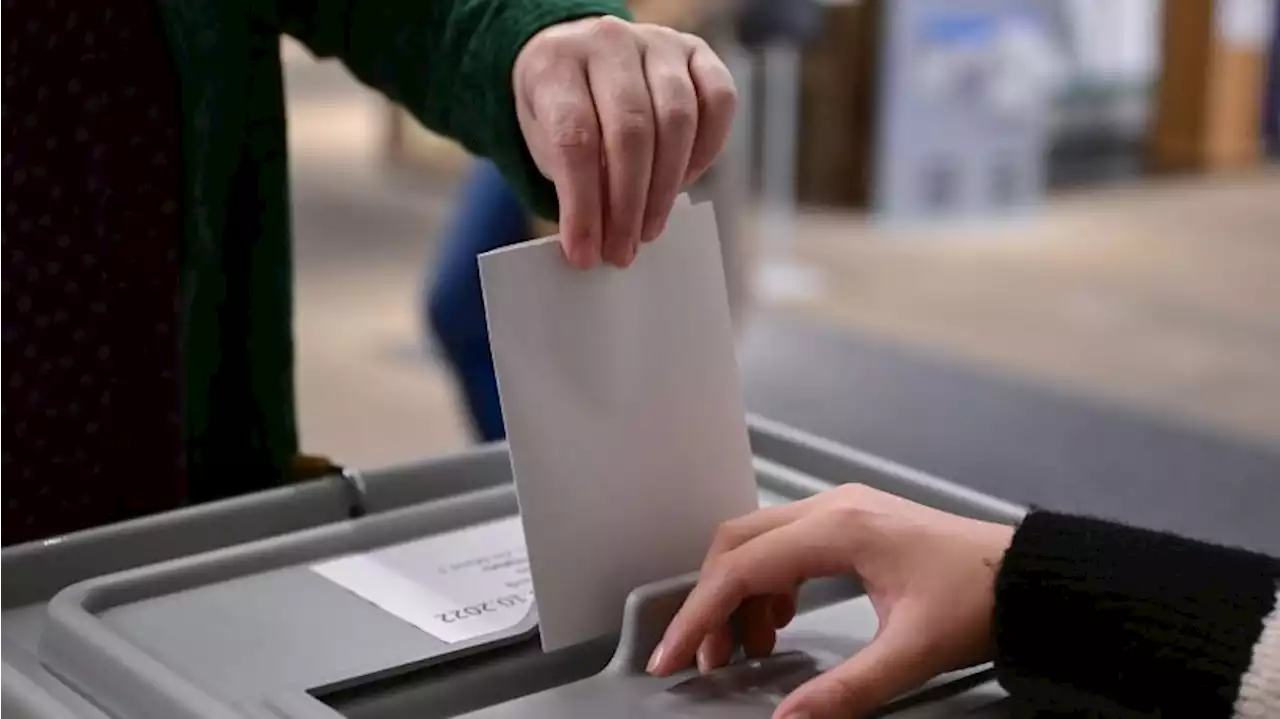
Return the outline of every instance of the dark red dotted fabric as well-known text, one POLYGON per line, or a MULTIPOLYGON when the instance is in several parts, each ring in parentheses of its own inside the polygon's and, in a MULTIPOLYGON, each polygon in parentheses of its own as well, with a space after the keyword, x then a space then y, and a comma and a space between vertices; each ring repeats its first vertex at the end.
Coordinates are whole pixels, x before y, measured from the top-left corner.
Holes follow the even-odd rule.
POLYGON ((178 365, 182 185, 179 85, 155 9, 148 0, 4 0, 3 183, 3 544, 37 539, 179 506, 186 496, 178 365))

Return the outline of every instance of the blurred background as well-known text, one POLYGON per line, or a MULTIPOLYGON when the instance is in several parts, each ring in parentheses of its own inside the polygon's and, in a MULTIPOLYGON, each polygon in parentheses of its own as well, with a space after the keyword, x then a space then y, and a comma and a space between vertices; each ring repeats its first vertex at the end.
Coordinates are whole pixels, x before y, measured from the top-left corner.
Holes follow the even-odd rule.
MULTIPOLYGON (((743 2, 734 16, 716 15, 698 27, 731 62, 744 101, 736 141, 701 192, 715 201, 741 335, 740 368, 751 411, 1015 501, 1098 514, 1280 552, 1280 173, 1277 169, 1277 4, 1274 0, 875 0, 813 3, 743 2)), ((299 397, 304 448, 367 469, 461 448, 471 440, 452 380, 433 355, 421 314, 423 288, 471 159, 353 81, 339 65, 318 62, 286 43, 297 248, 299 397)))

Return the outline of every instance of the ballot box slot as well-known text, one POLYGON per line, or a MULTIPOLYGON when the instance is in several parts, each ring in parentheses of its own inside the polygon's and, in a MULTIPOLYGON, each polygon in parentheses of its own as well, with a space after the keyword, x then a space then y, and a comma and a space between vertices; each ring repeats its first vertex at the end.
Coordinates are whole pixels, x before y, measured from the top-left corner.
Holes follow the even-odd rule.
POLYGON ((543 653, 537 635, 515 643, 442 662, 407 666, 311 690, 310 695, 348 719, 401 719, 407 717, 448 717, 475 711, 526 695, 590 677, 602 671, 613 655, 618 639, 616 634, 549 653, 543 653))

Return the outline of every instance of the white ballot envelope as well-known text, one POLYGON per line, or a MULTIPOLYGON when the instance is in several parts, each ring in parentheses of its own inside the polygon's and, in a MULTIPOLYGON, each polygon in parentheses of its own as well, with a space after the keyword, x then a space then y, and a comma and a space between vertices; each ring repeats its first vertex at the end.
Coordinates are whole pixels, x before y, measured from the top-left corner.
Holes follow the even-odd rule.
POLYGON ((716 224, 710 204, 692 205, 681 199, 660 239, 642 246, 632 267, 579 270, 569 266, 555 236, 480 255, 480 266, 488 323, 545 652, 620 630, 626 596, 640 585, 697 570, 719 523, 755 510, 757 497, 716 224))

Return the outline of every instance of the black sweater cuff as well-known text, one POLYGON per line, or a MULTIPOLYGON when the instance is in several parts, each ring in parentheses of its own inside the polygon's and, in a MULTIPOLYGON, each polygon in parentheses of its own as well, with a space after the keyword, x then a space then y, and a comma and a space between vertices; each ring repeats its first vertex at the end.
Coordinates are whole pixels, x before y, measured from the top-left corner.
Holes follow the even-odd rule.
POLYGON ((1028 515, 1016 533, 997 578, 995 624, 999 682, 1014 696, 1048 710, 1110 715, 1131 713, 1203 717, 1230 717, 1242 675, 1248 670, 1265 618, 1275 604, 1280 563, 1271 557, 1092 519, 1035 511, 1028 515))

